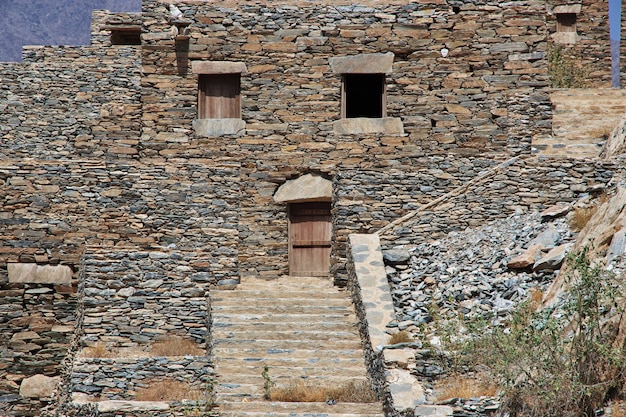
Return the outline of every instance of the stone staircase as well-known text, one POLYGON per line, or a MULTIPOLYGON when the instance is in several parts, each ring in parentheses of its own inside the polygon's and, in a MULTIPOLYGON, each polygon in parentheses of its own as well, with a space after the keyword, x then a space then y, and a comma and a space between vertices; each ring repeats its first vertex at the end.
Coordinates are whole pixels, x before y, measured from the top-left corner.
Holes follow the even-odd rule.
POLYGON ((381 403, 338 403, 331 405, 321 402, 273 402, 264 399, 265 366, 270 379, 278 386, 297 381, 333 386, 367 380, 366 372, 354 310, 347 292, 333 286, 330 280, 321 278, 283 277, 276 280, 245 279, 235 290, 211 290, 213 353, 217 376, 216 395, 220 416, 302 416, 306 415, 325 416, 383 416, 381 403))

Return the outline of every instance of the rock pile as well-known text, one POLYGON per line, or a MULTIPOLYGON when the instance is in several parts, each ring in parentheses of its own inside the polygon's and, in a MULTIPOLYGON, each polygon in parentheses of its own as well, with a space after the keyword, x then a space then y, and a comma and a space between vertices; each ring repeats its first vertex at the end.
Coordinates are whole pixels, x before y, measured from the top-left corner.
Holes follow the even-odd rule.
POLYGON ((419 245, 406 252, 395 250, 386 251, 384 255, 398 319, 392 326, 415 333, 419 327, 426 336, 431 333, 446 320, 459 318, 470 319, 481 317, 491 317, 496 325, 501 323, 517 304, 528 297, 532 288, 545 289, 553 279, 573 236, 564 217, 549 220, 553 212, 547 212, 543 216, 537 212, 529 214, 517 213, 505 219, 474 229, 451 233, 439 240, 419 245), (559 251, 560 257, 552 256, 559 251))

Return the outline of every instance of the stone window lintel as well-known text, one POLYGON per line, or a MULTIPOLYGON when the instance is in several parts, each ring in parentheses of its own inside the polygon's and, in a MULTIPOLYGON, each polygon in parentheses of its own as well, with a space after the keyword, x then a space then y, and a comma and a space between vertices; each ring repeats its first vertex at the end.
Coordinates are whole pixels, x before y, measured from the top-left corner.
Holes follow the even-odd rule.
POLYGON ((391 74, 394 57, 394 53, 391 52, 383 53, 362 54, 340 57, 333 57, 329 58, 329 64, 333 73, 340 74, 391 74))
POLYGON ((244 62, 218 61, 192 61, 192 73, 197 74, 243 74, 247 73, 247 68, 244 62))

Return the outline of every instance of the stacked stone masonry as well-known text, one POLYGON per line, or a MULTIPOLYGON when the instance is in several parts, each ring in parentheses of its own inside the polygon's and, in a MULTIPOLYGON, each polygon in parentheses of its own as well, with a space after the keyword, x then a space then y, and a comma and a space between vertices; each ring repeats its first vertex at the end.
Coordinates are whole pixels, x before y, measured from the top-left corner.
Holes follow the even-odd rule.
MULTIPOLYGON (((531 145, 551 135, 552 110, 547 75, 547 55, 555 25, 550 2, 524 1, 502 4, 492 1, 462 2, 361 2, 360 7, 343 2, 315 5, 304 2, 177 2, 184 16, 173 20, 166 2, 144 0, 142 14, 94 12, 90 47, 26 47, 23 63, 0 63, 0 237, 0 328, 0 399, 12 409, 0 411, 20 416, 30 404, 37 410, 44 404, 18 395, 21 377, 39 374, 55 377, 67 371, 61 364, 71 340, 79 335, 80 348, 105 341, 112 349, 148 345, 168 333, 188 336, 205 348, 210 341, 210 322, 204 297, 213 285, 230 284, 245 276, 272 278, 289 273, 288 206, 274 201, 274 193, 285 182, 311 172, 333 181, 331 271, 338 284, 346 283, 346 245, 348 233, 369 233, 459 186, 505 158, 531 154, 531 145), (394 130, 376 120, 356 120, 346 125, 382 127, 378 133, 353 133, 335 128, 342 119, 342 74, 332 71, 331 58, 357 56, 369 65, 392 52, 391 70, 385 75, 386 118, 393 121, 394 130), (241 74, 241 119, 246 129, 236 134, 207 138, 192 128, 198 116, 198 74, 192 73, 192 61, 245 64, 241 74), (74 272, 70 285, 9 282, 8 264, 66 265, 74 272), (141 45, 114 45, 111 36, 116 30, 134 31, 141 26, 141 45), (78 274, 84 275, 84 325, 76 325, 78 274), (183 303, 193 313, 183 317, 173 310, 183 303), (54 322, 49 329, 37 320, 54 322)), ((516 209, 540 208, 600 189, 617 169, 612 164, 561 159, 528 158, 519 160, 498 176, 451 203, 423 214, 414 225, 398 227, 389 238, 390 245, 405 244, 509 214, 516 209)), ((610 77, 607 57, 606 2, 583 2, 579 28, 580 41, 573 48, 588 48, 588 58, 600 63, 588 77, 593 86, 603 86, 610 77)))

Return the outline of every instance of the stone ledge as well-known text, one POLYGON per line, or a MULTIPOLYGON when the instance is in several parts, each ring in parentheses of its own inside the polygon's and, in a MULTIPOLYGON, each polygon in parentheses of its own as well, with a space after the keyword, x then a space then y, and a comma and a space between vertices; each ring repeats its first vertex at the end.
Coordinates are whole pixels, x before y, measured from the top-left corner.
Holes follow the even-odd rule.
POLYGON ((223 119, 195 119, 193 122, 193 127, 197 136, 210 137, 218 137, 224 135, 230 135, 243 136, 246 132, 246 123, 242 119, 230 118, 223 119))
MULTIPOLYGON (((383 357, 388 359, 395 355, 386 353, 385 349, 389 341, 389 335, 386 331, 388 323, 395 319, 395 310, 387 277, 378 235, 350 234, 349 239, 350 250, 356 279, 359 288, 362 307, 365 311, 365 324, 373 351, 383 357)), ((412 410, 425 403, 424 390, 419 382, 408 370, 391 367, 393 363, 387 363, 385 367, 384 374, 387 406, 401 412, 412 410)), ((407 362, 411 354, 404 352, 407 362)))
POLYGON ((169 410, 170 408, 169 403, 165 402, 137 401, 102 401, 97 403, 98 412, 111 412, 115 411, 119 412, 124 411, 128 412, 139 411, 154 411, 169 410))
POLYGON ((33 263, 8 263, 7 266, 9 283, 29 283, 50 284, 71 285, 72 272, 71 268, 65 265, 40 265, 33 263))
POLYGON ((333 122, 333 130, 335 134, 365 134, 380 133, 392 135, 403 135, 404 133, 403 124, 401 118, 389 117, 383 118, 345 118, 333 122))
POLYGON ((217 61, 191 61, 192 71, 195 74, 244 74, 248 72, 245 63, 239 62, 217 61))
POLYGON ((381 53, 363 54, 341 57, 331 57, 329 60, 329 64, 333 72, 337 74, 355 74, 359 73, 374 74, 390 74, 392 71, 392 66, 394 58, 394 52, 388 52, 386 53, 381 53))

